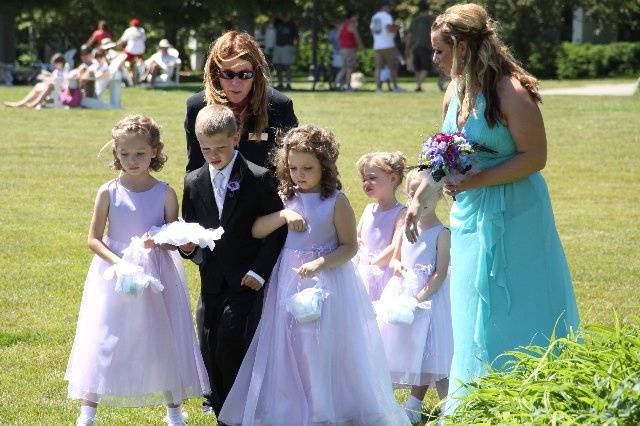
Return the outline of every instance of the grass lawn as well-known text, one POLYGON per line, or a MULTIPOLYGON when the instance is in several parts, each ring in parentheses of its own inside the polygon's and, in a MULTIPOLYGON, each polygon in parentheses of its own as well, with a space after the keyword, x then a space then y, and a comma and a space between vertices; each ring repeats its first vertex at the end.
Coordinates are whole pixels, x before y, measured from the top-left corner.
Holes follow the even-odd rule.
MULTIPOLYGON (((170 160, 157 177, 170 183, 181 196, 185 159, 183 123, 186 99, 199 85, 192 84, 178 90, 154 91, 136 88, 124 90, 124 111, 68 110, 16 110, 0 107, 0 195, 0 344, 0 424, 33 425, 73 424, 79 403, 66 400, 66 384, 63 377, 74 333, 84 279, 92 255, 85 243, 95 192, 101 184, 115 175, 107 168, 110 152, 98 158, 97 153, 110 136, 110 128, 124 114, 138 112, 153 116, 163 127, 163 137, 170 160)), ((557 97, 548 97, 542 106, 549 144, 549 158, 544 174, 550 189, 558 227, 571 268, 583 322, 611 322, 615 310, 622 316, 640 312, 637 285, 640 280, 640 200, 638 183, 640 159, 640 97, 557 97)), ((301 124, 311 122, 330 128, 342 143, 340 167, 346 190, 358 215, 366 203, 353 162, 366 151, 400 149, 414 160, 419 140, 440 128, 441 95, 430 81, 425 93, 383 94, 367 93, 290 92, 301 124)), ((99 409, 101 425, 160 424, 165 409, 110 409, 99 409)), ((185 404, 191 425, 214 424, 200 413, 198 400, 185 404)), ((27 87, 0 88, 0 101, 17 99, 26 93, 27 87)), ((197 296, 199 284, 194 266, 188 264, 189 284, 193 301, 197 296)), ((582 82, 544 82, 542 87, 578 85, 582 82)), ((446 205, 439 212, 446 219, 446 205)))

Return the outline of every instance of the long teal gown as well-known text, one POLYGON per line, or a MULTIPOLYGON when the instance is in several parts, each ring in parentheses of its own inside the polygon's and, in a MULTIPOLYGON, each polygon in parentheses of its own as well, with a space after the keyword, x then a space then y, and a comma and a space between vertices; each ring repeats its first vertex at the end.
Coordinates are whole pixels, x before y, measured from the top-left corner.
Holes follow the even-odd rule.
MULTIPOLYGON (((579 317, 569 269, 555 224, 547 187, 542 175, 538 171, 515 182, 466 191, 457 195, 450 213, 451 239, 451 309, 454 340, 454 355, 449 381, 449 399, 446 410, 450 414, 458 404, 456 397, 465 394, 460 385, 486 373, 487 363, 498 369, 504 364, 505 357, 495 358, 502 353, 529 344, 547 346, 554 329, 557 336, 563 336, 579 325, 579 317)), ((481 170, 495 166, 513 157, 517 150, 508 128, 499 123, 490 129, 484 115, 486 102, 481 93, 476 100, 476 113, 470 115, 462 131, 469 141, 479 143, 496 150, 498 154, 479 154, 473 165, 481 170)), ((458 98, 453 95, 441 130, 448 133, 457 131, 458 98)))

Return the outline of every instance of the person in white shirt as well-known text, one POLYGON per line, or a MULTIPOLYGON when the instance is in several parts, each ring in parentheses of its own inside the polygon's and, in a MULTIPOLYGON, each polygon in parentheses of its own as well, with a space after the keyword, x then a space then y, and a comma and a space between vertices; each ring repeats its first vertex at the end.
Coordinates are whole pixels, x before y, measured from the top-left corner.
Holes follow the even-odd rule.
POLYGON ((51 63, 55 69, 50 73, 47 71, 42 71, 38 78, 40 82, 36 84, 28 94, 20 100, 15 102, 5 101, 3 105, 13 108, 19 108, 23 107, 30 108, 35 108, 43 104, 47 98, 54 90, 56 82, 63 82, 68 76, 68 72, 65 67, 66 63, 64 56, 60 53, 55 53, 51 59, 51 63))
POLYGON ((110 78, 112 77, 109 67, 109 60, 108 62, 106 51, 100 48, 94 52, 95 62, 88 67, 89 74, 89 78, 93 78, 95 82, 95 88, 94 92, 96 98, 100 98, 109 85, 110 78))
POLYGON ((163 39, 159 42, 158 51, 145 61, 145 66, 146 72, 142 79, 152 84, 156 78, 161 75, 166 75, 168 80, 173 77, 178 59, 175 49, 171 49, 171 45, 167 39, 163 39))
POLYGON ((141 58, 146 50, 146 37, 145 30, 140 25, 140 21, 134 18, 130 22, 130 26, 126 29, 118 42, 118 45, 124 46, 124 49, 128 56, 126 60, 130 62, 134 59, 141 58))
POLYGON ((124 46, 124 51, 127 56, 125 62, 132 70, 132 82, 137 83, 142 70, 138 70, 141 68, 143 61, 143 56, 146 50, 146 37, 145 30, 140 25, 140 21, 135 18, 130 21, 130 26, 124 32, 118 42, 118 46, 124 46))
POLYGON ((386 65, 391 73, 391 78, 393 86, 393 91, 397 92, 402 91, 397 84, 398 60, 398 53, 394 41, 398 28, 394 23, 390 13, 393 7, 393 0, 383 0, 381 8, 371 19, 370 28, 374 41, 373 47, 375 52, 375 76, 377 91, 382 91, 382 82, 380 78, 380 72, 386 65))

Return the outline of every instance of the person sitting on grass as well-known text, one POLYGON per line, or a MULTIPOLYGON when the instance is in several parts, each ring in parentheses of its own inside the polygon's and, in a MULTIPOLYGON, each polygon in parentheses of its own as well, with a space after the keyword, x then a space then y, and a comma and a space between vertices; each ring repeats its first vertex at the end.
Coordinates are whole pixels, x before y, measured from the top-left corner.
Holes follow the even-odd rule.
POLYGON ((28 108, 34 108, 44 103, 49 95, 52 93, 55 87, 55 82, 58 78, 63 80, 66 78, 67 74, 65 67, 66 62, 64 56, 60 53, 55 53, 51 59, 51 63, 54 67, 53 72, 43 71, 41 73, 38 77, 41 81, 35 85, 27 95, 20 100, 15 102, 8 101, 4 102, 4 106, 15 108, 25 107, 28 108))

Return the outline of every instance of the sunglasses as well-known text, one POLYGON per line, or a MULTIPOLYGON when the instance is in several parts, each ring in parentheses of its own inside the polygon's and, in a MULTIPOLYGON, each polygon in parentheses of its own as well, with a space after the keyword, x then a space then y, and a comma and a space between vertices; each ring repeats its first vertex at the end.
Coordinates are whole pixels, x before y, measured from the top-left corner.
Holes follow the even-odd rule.
POLYGON ((233 80, 236 76, 241 80, 248 80, 253 78, 255 74, 253 70, 243 70, 236 72, 229 70, 220 70, 220 78, 227 80, 233 80))

